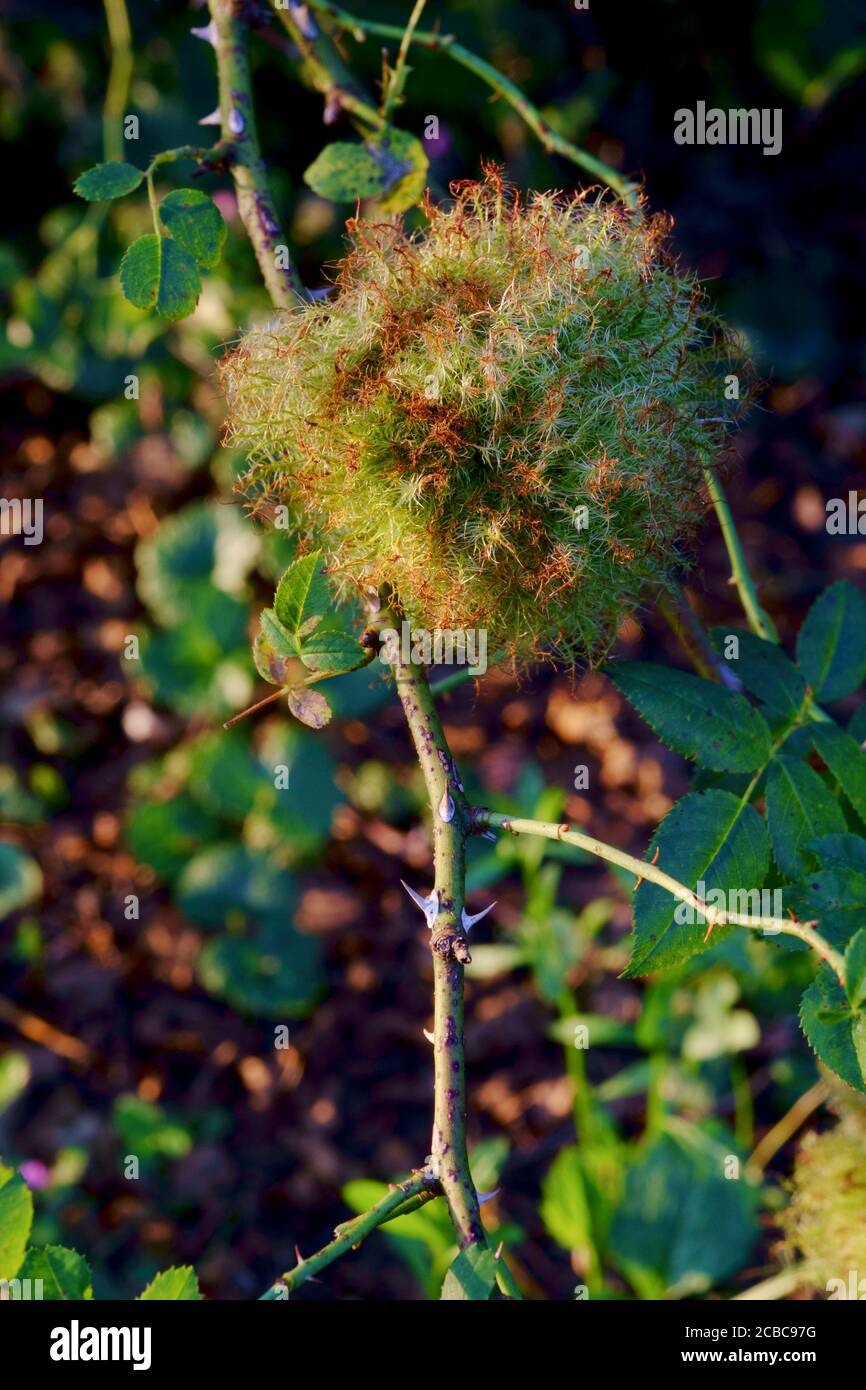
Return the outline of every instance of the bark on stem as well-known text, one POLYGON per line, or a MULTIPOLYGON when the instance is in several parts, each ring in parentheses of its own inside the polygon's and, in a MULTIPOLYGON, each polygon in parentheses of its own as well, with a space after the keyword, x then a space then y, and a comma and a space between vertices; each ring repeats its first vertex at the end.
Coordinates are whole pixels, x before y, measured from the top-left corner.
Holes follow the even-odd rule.
POLYGON ((400 662, 395 669, 397 688, 424 777, 431 811, 434 858, 434 897, 439 907, 430 933, 434 978, 434 1118, 431 1155, 462 1248, 486 1243, 476 1192, 469 1168, 466 1141, 465 1104, 463 965, 470 959, 462 918, 465 889, 465 842, 470 829, 469 808, 436 709, 425 669, 417 664, 400 662))
POLYGON ((247 27, 239 16, 237 0, 209 0, 209 10, 216 29, 215 47, 217 64, 222 141, 226 147, 237 198, 239 214, 253 247, 264 282, 276 307, 290 309, 307 296, 301 279, 289 256, 287 245, 279 223, 268 182, 266 166, 260 151, 254 111, 249 64, 247 27))

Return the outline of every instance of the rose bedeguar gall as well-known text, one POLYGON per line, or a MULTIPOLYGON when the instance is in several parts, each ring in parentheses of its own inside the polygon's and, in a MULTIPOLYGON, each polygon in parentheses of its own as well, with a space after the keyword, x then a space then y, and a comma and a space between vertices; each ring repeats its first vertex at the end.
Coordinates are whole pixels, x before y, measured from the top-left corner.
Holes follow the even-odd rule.
POLYGON ((604 657, 624 616, 667 585, 707 507, 702 467, 724 447, 733 419, 722 414, 724 382, 736 373, 744 383, 734 419, 749 393, 747 364, 734 336, 711 314, 698 283, 669 253, 670 220, 598 195, 517 194, 489 167, 482 181, 452 185, 453 203, 444 209, 426 202, 424 232, 410 233, 400 221, 348 223, 349 248, 330 294, 247 334, 221 368, 229 408, 227 440, 247 451, 248 467, 239 486, 254 513, 283 505, 302 548, 320 548, 334 588, 384 591, 409 620, 431 628, 486 629, 492 645, 526 661, 547 654, 568 664, 604 657))

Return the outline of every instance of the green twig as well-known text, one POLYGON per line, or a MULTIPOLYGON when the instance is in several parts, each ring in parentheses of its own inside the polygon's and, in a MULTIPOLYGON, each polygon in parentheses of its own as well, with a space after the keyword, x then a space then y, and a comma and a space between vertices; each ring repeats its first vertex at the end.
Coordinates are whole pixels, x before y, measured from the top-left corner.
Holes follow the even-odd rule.
POLYGON ((413 34, 416 29, 427 0, 416 0, 406 28, 402 36, 396 62, 390 76, 382 107, 382 117, 385 122, 389 121, 391 113, 401 99, 408 71, 407 62, 408 53, 413 34))
POLYGON ((715 508, 731 565, 732 581, 736 587, 751 630, 763 640, 779 643, 779 636, 773 623, 760 604, 754 583, 748 570, 742 546, 731 511, 719 479, 710 467, 705 467, 704 473, 711 499, 715 508))
POLYGON ((705 902, 689 888, 653 864, 639 859, 590 836, 573 829, 568 825, 507 816, 477 807, 472 813, 473 823, 479 828, 487 826, 504 829, 516 835, 529 834, 576 845, 594 855, 629 871, 642 880, 653 882, 704 917, 709 928, 730 924, 768 933, 792 936, 810 946, 833 970, 844 987, 844 964, 841 956, 814 928, 813 923, 802 923, 791 919, 732 912, 705 902))
POLYGON ((255 253, 264 282, 276 307, 290 309, 307 296, 300 277, 290 258, 269 188, 266 166, 260 151, 255 118, 249 64, 247 27, 241 17, 236 0, 209 0, 209 10, 216 29, 215 47, 217 64, 222 135, 234 182, 240 216, 255 253))
POLYGON ((124 152, 123 118, 133 71, 133 57, 131 29, 125 0, 104 0, 104 4, 111 56, 109 74, 103 109, 103 135, 104 157, 106 161, 122 161, 124 152))
POLYGON ((427 1168, 413 1172, 404 1182, 395 1186, 367 1211, 337 1227, 334 1239, 314 1255, 300 1259, 295 1268, 282 1275, 280 1281, 291 1293, 342 1255, 355 1248, 368 1236, 388 1221, 406 1213, 409 1200, 429 1193, 429 1197, 437 1195, 436 1179, 427 1168))
MULTIPOLYGON (((410 38, 410 44, 441 52, 475 75, 518 112, 525 123, 536 135, 547 152, 560 155, 606 184, 631 205, 637 205, 638 186, 589 153, 574 145, 554 129, 514 83, 492 65, 456 41, 452 35, 415 29, 410 38)), ((355 36, 366 34, 402 41, 405 32, 398 26, 357 17, 345 10, 324 0, 309 0, 309 7, 326 16, 355 36)))

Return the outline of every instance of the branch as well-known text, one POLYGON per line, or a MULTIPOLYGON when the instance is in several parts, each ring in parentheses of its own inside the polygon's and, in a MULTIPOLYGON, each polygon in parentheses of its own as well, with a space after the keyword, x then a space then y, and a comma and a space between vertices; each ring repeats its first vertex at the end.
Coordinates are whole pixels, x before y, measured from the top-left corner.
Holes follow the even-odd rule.
POLYGON ((802 923, 792 919, 731 912, 704 902, 692 890, 669 875, 655 865, 639 859, 566 825, 512 817, 492 812, 484 808, 475 808, 472 813, 473 823, 477 828, 488 827, 502 828, 516 835, 528 834, 576 845, 594 855, 629 871, 640 879, 655 883, 680 901, 689 905, 706 920, 709 929, 728 924, 797 938, 812 948, 833 970, 843 987, 845 983, 843 959, 816 930, 813 923, 802 923))
POLYGON ((283 1274, 278 1282, 286 1286, 290 1294, 342 1255, 357 1246, 383 1224, 402 1215, 438 1195, 439 1191, 434 1174, 427 1168, 413 1172, 404 1182, 395 1186, 366 1212, 338 1226, 333 1240, 314 1255, 300 1259, 294 1269, 283 1274))
POLYGON ((751 630, 759 637, 769 642, 778 643, 779 637, 772 621, 761 606, 754 583, 749 573, 736 525, 720 481, 711 468, 705 467, 704 473, 711 499, 715 508, 731 565, 732 581, 736 587, 751 630))
MULTIPOLYGON (((517 111, 527 125, 537 136, 546 151, 560 155, 605 183, 630 205, 636 205, 638 189, 636 185, 598 159, 573 144, 555 130, 515 84, 492 65, 457 42, 453 36, 415 29, 410 36, 410 43, 434 51, 439 51, 478 77, 517 111)), ((405 32, 401 27, 357 17, 338 6, 322 0, 309 0, 309 7, 325 15, 355 36, 369 34, 402 41, 405 32)))
POLYGON ((241 18, 237 0, 209 0, 209 8, 216 32, 215 44, 219 89, 219 106, 222 130, 222 142, 226 147, 237 197, 239 214, 253 247, 263 279, 276 308, 291 309, 307 296, 298 272, 291 261, 269 188, 266 165, 261 155, 256 126, 249 64, 247 27, 241 18), (286 260, 283 268, 278 261, 278 253, 286 260))
POLYGON ((372 129, 381 129, 385 122, 362 85, 344 62, 331 37, 319 29, 309 12, 309 6, 304 7, 305 17, 303 22, 296 13, 302 6, 278 7, 274 4, 275 11, 301 56, 308 76, 314 87, 325 99, 325 124, 331 124, 342 108, 372 129))
POLYGON ((470 958, 463 922, 465 883, 465 841, 470 828, 469 808, 438 716, 425 669, 417 664, 398 662, 395 669, 398 691, 425 780, 431 812, 435 878, 429 917, 434 978, 434 1119, 431 1154, 462 1247, 486 1244, 477 1196, 469 1167, 466 1143, 465 1102, 463 966, 470 958))

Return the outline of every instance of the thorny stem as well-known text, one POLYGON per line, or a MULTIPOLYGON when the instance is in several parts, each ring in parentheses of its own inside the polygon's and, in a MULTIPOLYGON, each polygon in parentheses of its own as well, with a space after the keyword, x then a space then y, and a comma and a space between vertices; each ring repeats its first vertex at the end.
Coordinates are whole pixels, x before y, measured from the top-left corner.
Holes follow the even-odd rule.
POLYGON ((431 811, 434 858, 434 898, 439 906, 430 929, 434 979, 434 1118, 431 1157, 449 1207, 461 1247, 486 1244, 476 1190, 470 1173, 466 1143, 465 1104, 463 965, 471 959, 462 922, 465 887, 465 841, 470 829, 469 809, 433 699, 425 669, 420 665, 398 661, 395 670, 398 693, 423 773, 431 811))
POLYGON ((758 931, 795 937, 811 947, 832 969, 844 987, 844 963, 837 951, 814 929, 814 925, 790 919, 731 912, 703 901, 697 894, 655 865, 637 858, 603 842, 563 824, 513 817, 492 812, 484 808, 475 808, 472 813, 474 825, 480 828, 487 826, 506 830, 515 835, 529 834, 576 845, 594 855, 629 871, 642 880, 653 882, 704 917, 709 929, 724 925, 737 925, 758 931))
POLYGON ((401 98, 407 74, 407 60, 409 47, 427 0, 416 0, 414 7, 400 43, 397 59, 389 80, 382 107, 382 116, 385 121, 389 119, 392 111, 401 98))
POLYGON ((280 1281, 291 1293, 346 1252, 357 1247, 365 1238, 386 1222, 413 1209, 409 1202, 422 1196, 426 1201, 438 1194, 436 1179, 430 1170, 426 1168, 414 1172, 403 1182, 395 1186, 366 1212, 338 1226, 331 1242, 309 1258, 300 1258, 294 1269, 283 1274, 280 1281))
MULTIPOLYGON (((516 110, 526 124, 536 135, 547 152, 558 154, 605 183, 629 204, 634 205, 637 200, 637 186, 594 156, 574 145, 555 130, 516 85, 494 67, 456 41, 452 35, 414 29, 410 36, 410 44, 441 52, 478 77, 516 110)), ((309 0, 308 7, 328 17, 356 38, 368 34, 402 41, 406 31, 401 27, 357 17, 338 6, 322 0, 309 0)))
POLYGON ((299 298, 307 298, 298 272, 289 258, 288 249, 277 217, 268 182, 266 166, 260 151, 254 112, 249 64, 247 27, 240 17, 237 0, 208 0, 210 13, 216 30, 215 43, 218 77, 222 139, 227 149, 241 219, 252 244, 264 282, 276 307, 286 309, 296 307, 299 298), (279 262, 279 255, 286 261, 284 268, 279 262))
POLYGON ((314 87, 325 99, 325 124, 332 124, 343 109, 373 130, 382 129, 384 119, 356 77, 344 62, 332 39, 318 27, 308 7, 304 7, 304 19, 299 16, 300 7, 275 8, 276 13, 302 58, 304 72, 314 87))

